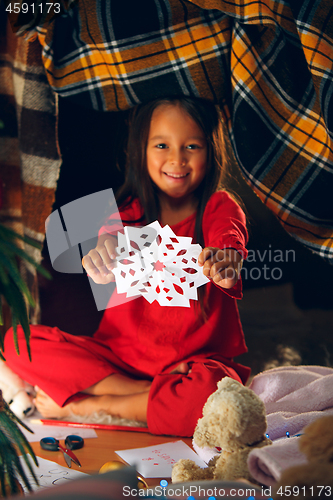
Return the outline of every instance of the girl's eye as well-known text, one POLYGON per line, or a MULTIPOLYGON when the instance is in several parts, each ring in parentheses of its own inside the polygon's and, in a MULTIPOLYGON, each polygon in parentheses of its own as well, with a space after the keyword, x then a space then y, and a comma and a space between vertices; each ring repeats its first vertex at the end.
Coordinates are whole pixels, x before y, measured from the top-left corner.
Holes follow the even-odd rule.
POLYGON ((159 149, 166 149, 167 147, 167 145, 163 143, 159 143, 161 144, 157 144, 155 147, 159 149))
POLYGON ((198 149, 200 146, 197 144, 191 144, 186 147, 189 149, 198 149))

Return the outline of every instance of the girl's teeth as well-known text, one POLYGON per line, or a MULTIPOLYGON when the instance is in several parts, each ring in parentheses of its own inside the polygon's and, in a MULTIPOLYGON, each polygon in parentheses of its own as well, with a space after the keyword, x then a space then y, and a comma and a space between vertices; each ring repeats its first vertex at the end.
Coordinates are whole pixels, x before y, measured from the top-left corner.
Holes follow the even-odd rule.
POLYGON ((186 176, 187 174, 182 175, 178 175, 172 174, 167 173, 167 175, 175 178, 182 178, 186 176))

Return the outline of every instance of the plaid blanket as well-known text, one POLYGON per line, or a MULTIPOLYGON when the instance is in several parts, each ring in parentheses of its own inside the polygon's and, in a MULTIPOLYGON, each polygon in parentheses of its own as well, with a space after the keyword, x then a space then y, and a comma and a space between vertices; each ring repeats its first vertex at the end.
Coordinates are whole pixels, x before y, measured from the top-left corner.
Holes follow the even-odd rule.
MULTIPOLYGON (((326 258, 333 258, 333 206, 331 201, 333 165, 332 140, 333 94, 333 24, 331 0, 308 0, 287 2, 282 0, 152 0, 115 2, 95 0, 80 0, 60 16, 37 28, 42 60, 50 87, 58 94, 98 110, 111 111, 126 109, 140 102, 163 95, 187 94, 211 99, 220 105, 226 122, 235 155, 245 179, 262 200, 275 214, 287 231, 315 252, 326 258)), ((52 164, 52 181, 46 188, 54 190, 58 169, 54 130, 42 127, 48 146, 38 153, 40 165, 52 164)), ((46 102, 54 104, 55 99, 45 87, 36 105, 43 108, 46 102)), ((31 115, 30 107, 15 97, 21 110, 31 115)), ((20 78, 27 80, 27 67, 20 67, 20 78)), ((29 79, 30 85, 37 83, 34 77, 29 79)), ((35 214, 36 203, 32 203, 31 211, 35 214)), ((28 52, 36 46, 30 41, 28 52)), ((36 184, 43 184, 41 175, 36 184)))
MULTIPOLYGON (((45 230, 45 220, 52 210, 56 185, 60 167, 60 158, 57 145, 56 124, 57 115, 56 96, 50 87, 47 80, 41 59, 41 52, 38 40, 29 41, 15 36, 6 21, 4 11, 0 9, 0 184, 1 200, 0 221, 20 233, 28 236, 38 242, 43 243, 45 230)), ((36 324, 39 320, 39 303, 36 270, 28 264, 20 269, 26 280, 36 303, 36 308, 30 310, 30 321, 36 324)), ((35 260, 40 261, 40 251, 28 245, 25 249, 35 260)))

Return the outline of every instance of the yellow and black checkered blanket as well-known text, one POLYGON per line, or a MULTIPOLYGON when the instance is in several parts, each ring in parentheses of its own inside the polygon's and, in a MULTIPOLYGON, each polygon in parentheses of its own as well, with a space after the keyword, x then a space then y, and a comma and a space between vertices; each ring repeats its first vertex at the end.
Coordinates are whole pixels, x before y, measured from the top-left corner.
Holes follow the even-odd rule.
MULTIPOLYGON (((262 200, 274 213, 288 232, 323 257, 333 258, 333 205, 331 199, 333 187, 333 154, 332 149, 333 115, 333 8, 330 0, 142 0, 80 0, 63 9, 63 13, 37 28, 34 41, 25 42, 32 46, 38 41, 41 47, 41 58, 50 87, 58 94, 98 110, 111 111, 123 110, 157 96, 183 94, 208 98, 219 104, 223 113, 235 155, 245 179, 262 200)), ((32 153, 28 153, 46 158, 48 151, 32 153)), ((21 108, 31 110, 24 102, 19 102, 21 108)), ((20 78, 27 69, 20 65, 20 78)), ((55 173, 59 167, 54 160, 53 167, 55 173)), ((43 184, 42 176, 35 183, 43 184)), ((53 148, 53 160, 57 156, 53 148)), ((29 176, 24 181, 29 184, 29 176)))

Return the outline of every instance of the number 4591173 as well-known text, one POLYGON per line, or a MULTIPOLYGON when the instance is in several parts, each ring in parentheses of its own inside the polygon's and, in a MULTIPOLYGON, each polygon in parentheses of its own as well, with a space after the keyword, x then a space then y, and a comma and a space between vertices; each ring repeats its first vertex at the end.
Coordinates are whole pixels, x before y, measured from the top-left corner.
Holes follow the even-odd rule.
POLYGON ((315 498, 332 497, 332 491, 331 486, 322 486, 316 485, 318 486, 307 486, 309 487, 301 486, 303 487, 295 486, 280 486, 275 494, 286 497, 293 496, 297 496, 298 499, 303 496, 307 498, 313 497, 315 498))
POLYGON ((20 14, 21 13, 25 14, 29 13, 29 12, 33 14, 38 12, 42 14, 43 13, 49 14, 52 10, 54 14, 59 14, 61 11, 61 7, 59 2, 44 2, 36 3, 16 2, 9 2, 5 10, 10 13, 20 14))

